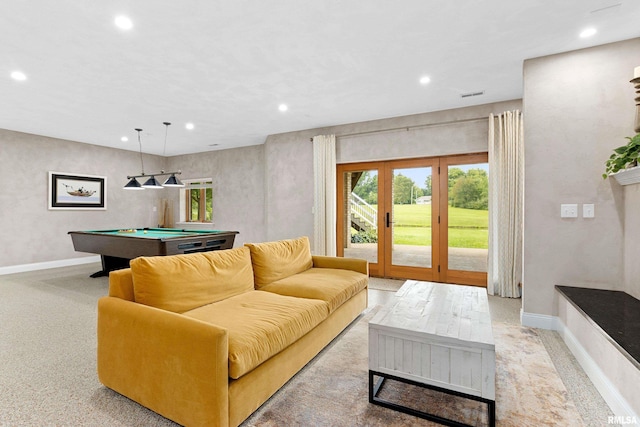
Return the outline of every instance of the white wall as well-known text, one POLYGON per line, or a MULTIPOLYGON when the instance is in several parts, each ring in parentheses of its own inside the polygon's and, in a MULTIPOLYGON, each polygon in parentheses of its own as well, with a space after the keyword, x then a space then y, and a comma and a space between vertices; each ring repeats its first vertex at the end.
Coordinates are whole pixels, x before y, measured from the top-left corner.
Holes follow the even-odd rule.
MULTIPOLYGON (((140 158, 138 152, 120 150, 4 130, 0 130, 0 214, 3 226, 0 249, 0 267, 55 261, 88 256, 93 254, 75 252, 68 231, 78 230, 154 226, 158 224, 154 210, 160 193, 149 191, 129 191, 121 190, 127 181, 125 176, 140 173, 140 158), (48 210, 48 171, 107 176, 107 211, 95 211, 48 210)), ((149 171, 164 169, 165 158, 145 155, 145 168, 149 171)))
MULTIPOLYGON (((633 76, 633 67, 640 65, 640 38, 526 61, 524 66, 525 194, 523 312, 554 316, 558 300, 553 286, 559 284, 619 290, 625 289, 624 278, 625 252, 634 265, 633 270, 637 270, 637 244, 628 242, 626 252, 624 236, 631 224, 640 221, 640 195, 635 196, 635 202, 630 202, 626 218, 623 189, 611 179, 603 180, 604 164, 612 149, 625 143, 624 137, 633 135, 634 91, 629 81, 633 76), (595 204, 595 218, 560 219, 561 203, 595 204)), ((640 237, 640 231, 633 234, 634 241, 640 237)))

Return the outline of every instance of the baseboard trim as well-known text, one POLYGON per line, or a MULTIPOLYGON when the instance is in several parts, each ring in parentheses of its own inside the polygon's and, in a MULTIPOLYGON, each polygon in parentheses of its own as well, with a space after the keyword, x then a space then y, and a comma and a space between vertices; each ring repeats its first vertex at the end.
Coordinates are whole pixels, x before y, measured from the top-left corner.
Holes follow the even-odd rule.
POLYGON ((97 256, 92 256, 77 258, 44 262, 27 264, 5 267, 0 267, 0 275, 4 275, 18 273, 33 271, 70 266, 87 264, 100 262, 100 256, 96 255, 97 256))
POLYGON ((521 310, 521 324, 524 326, 542 329, 552 330, 556 330, 556 316, 545 315, 533 313, 528 313, 521 310))
MULTIPOLYGON (((610 408, 616 416, 631 417, 635 419, 640 419, 626 400, 618 391, 614 385, 608 378, 570 330, 564 324, 561 319, 557 316, 557 330, 565 343, 610 408)), ((619 351, 611 346, 613 351, 619 351)))

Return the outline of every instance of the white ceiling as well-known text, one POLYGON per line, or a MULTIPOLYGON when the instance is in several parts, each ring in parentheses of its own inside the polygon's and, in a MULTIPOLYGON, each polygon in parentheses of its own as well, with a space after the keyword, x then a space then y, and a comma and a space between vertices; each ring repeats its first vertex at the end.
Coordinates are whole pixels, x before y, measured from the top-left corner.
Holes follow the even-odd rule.
POLYGON ((1 0, 0 9, 0 128, 137 151, 136 127, 142 128, 142 151, 167 156, 259 144, 270 134, 516 99, 522 96, 522 60, 640 36, 640 0, 395 0, 315 0, 259 0, 195 1, 122 0, 104 1, 70 0, 1 0), (115 16, 128 15, 135 25, 128 33, 114 27, 115 16), (21 83, 9 78, 13 70, 23 71, 29 78, 21 83), (599 31, 585 40, 577 34, 590 25, 599 31), (483 96, 460 98, 462 93, 485 91, 483 96), (164 149, 165 121, 172 122, 164 149), (432 82, 424 87, 418 81, 425 74, 432 82), (290 107, 285 113, 277 110, 281 102, 290 107), (185 122, 194 122, 195 130, 185 130, 185 122))

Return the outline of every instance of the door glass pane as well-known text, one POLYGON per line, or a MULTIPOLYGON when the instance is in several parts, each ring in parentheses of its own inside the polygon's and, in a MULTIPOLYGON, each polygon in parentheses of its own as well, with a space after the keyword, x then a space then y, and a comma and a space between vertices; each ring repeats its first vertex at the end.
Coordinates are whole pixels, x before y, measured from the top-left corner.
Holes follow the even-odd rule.
POLYGON ((344 256, 365 259, 371 263, 378 263, 378 228, 377 224, 378 212, 378 170, 373 170, 344 172, 344 207, 343 205, 345 222, 343 231, 345 244, 344 251, 344 256))
POLYGON ((479 164, 452 165, 448 166, 448 269, 481 272, 487 272, 488 240, 488 163, 477 163, 479 164))
POLYGON ((393 203, 391 216, 392 238, 392 248, 391 261, 392 265, 422 267, 430 268, 432 264, 431 230, 431 205, 432 183, 432 167, 419 167, 415 168, 393 169, 393 176, 392 191, 393 203))

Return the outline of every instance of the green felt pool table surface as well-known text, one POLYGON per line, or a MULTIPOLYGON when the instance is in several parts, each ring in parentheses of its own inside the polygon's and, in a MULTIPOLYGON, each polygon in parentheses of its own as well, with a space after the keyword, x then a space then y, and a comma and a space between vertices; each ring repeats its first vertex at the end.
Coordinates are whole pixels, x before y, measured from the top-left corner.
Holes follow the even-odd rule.
POLYGON ((226 231, 218 230, 190 230, 180 229, 158 228, 139 228, 135 229, 125 229, 103 230, 89 230, 84 233, 91 233, 124 237, 153 239, 166 239, 186 237, 207 236, 223 233, 226 231))

